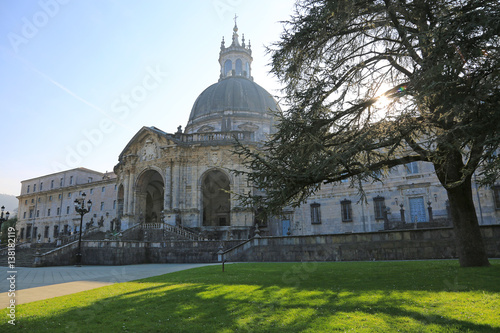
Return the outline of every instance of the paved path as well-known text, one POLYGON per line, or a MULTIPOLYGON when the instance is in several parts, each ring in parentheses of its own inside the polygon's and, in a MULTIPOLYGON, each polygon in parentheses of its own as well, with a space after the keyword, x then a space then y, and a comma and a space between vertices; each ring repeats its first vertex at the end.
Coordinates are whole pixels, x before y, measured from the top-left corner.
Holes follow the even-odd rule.
POLYGON ((173 272, 187 269, 209 265, 210 264, 143 264, 141 265, 107 266, 84 266, 80 267, 70 266, 44 267, 37 268, 17 267, 15 273, 9 273, 8 267, 0 267, 0 309, 7 307, 11 298, 9 295, 10 281, 8 277, 15 276, 15 303, 16 305, 69 294, 92 289, 116 283, 129 281, 173 272))

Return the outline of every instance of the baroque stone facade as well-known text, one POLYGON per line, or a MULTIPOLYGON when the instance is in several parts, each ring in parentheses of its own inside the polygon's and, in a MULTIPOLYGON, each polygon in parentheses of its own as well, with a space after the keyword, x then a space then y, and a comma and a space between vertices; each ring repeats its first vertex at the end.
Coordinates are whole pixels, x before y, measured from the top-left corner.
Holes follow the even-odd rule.
POLYGON ((194 230, 209 238, 247 239, 255 223, 255 215, 253 209, 241 206, 235 197, 235 193, 247 193, 254 190, 244 177, 237 177, 229 170, 241 170, 243 166, 239 157, 233 153, 235 139, 249 145, 254 145, 267 138, 274 125, 274 117, 272 113, 280 110, 278 104, 267 91, 254 82, 251 74, 251 47, 239 42, 238 29, 235 24, 231 45, 226 47, 223 39, 219 55, 220 73, 219 81, 203 91, 194 103, 185 131, 179 126, 177 133, 169 134, 155 127, 143 127, 132 139, 119 156, 119 163, 114 168, 118 186, 118 217, 126 229, 138 223, 153 223, 162 222, 194 230))

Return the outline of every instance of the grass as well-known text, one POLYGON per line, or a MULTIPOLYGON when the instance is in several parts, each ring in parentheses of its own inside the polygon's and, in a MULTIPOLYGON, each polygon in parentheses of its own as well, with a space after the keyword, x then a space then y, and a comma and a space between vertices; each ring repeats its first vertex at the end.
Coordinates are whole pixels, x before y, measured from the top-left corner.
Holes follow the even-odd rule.
MULTIPOLYGON (((209 266, 100 288, 71 295, 16 306, 16 326, 10 326, 5 318, 0 324, 0 331, 59 332, 328 332, 340 331, 375 332, 500 332, 500 260, 491 260, 492 266, 487 268, 460 268, 457 261, 366 262, 310 263, 260 263, 227 265, 223 274, 220 266, 209 266)), ((6 309, 2 310, 1 317, 6 318, 6 309)))

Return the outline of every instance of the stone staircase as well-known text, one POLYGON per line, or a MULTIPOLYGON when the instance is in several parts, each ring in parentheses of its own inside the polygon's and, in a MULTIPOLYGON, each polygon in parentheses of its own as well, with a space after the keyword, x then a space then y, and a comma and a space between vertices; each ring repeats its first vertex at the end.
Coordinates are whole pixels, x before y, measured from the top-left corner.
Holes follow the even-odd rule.
MULTIPOLYGON (((40 254, 41 253, 47 252, 55 248, 55 246, 51 244, 40 244, 40 248, 37 248, 35 244, 31 247, 15 248, 15 261, 14 263, 15 267, 32 267, 34 262, 34 256, 38 250, 40 254)), ((8 257, 6 248, 0 251, 0 267, 7 267, 8 263, 8 257)))
POLYGON ((185 228, 179 226, 175 226, 165 223, 147 223, 141 225, 141 228, 144 233, 145 240, 157 241, 174 240, 185 240, 198 241, 205 240, 202 236, 185 228), (161 236, 161 240, 154 240, 150 238, 154 235, 161 236))
MULTIPOLYGON (((100 230, 102 229, 99 227, 92 227, 92 228, 84 230, 82 234, 82 239, 91 240, 99 239, 103 239, 104 235, 104 232, 100 230)), ((59 237, 59 246, 65 245, 79 239, 79 233, 75 233, 71 235, 63 235, 59 237)))

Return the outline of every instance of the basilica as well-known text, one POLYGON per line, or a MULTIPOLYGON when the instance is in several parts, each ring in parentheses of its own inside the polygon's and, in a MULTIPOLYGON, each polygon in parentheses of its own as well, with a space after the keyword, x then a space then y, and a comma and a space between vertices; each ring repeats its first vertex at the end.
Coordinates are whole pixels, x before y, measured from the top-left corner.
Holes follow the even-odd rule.
POLYGON ((222 41, 219 55, 220 75, 219 80, 204 90, 195 101, 185 129, 172 134, 166 133, 155 127, 143 127, 132 139, 120 154, 118 164, 114 168, 118 185, 118 207, 117 214, 125 227, 139 223, 163 222, 189 228, 215 236, 230 232, 233 236, 242 237, 254 224, 254 211, 250 208, 240 206, 232 193, 247 193, 252 190, 244 177, 237 177, 229 171, 243 168, 241 161, 233 154, 235 138, 249 146, 265 139, 273 127, 273 113, 279 110, 279 106, 270 93, 254 82, 251 71, 252 57, 251 46, 239 41, 238 29, 235 25, 230 46, 222 41))
MULTIPOLYGON (((242 207, 235 194, 253 193, 254 189, 245 177, 236 175, 230 170, 244 170, 242 159, 233 153, 235 139, 256 148, 274 131, 276 112, 281 112, 280 106, 270 93, 255 82, 252 76, 252 47, 238 36, 238 28, 235 23, 230 44, 222 40, 219 55, 220 75, 218 81, 204 90, 194 102, 184 131, 180 125, 176 133, 167 133, 156 127, 144 127, 138 131, 120 153, 113 173, 101 173, 83 168, 75 169, 23 181, 19 201, 18 237, 25 241, 51 242, 62 235, 75 234, 79 229, 79 217, 72 208, 73 200, 85 193, 94 204, 84 228, 98 227, 104 230, 126 230, 138 225, 167 225, 199 235, 204 239, 247 239, 258 233, 268 236, 307 235, 364 232, 413 227, 450 225, 447 195, 434 174, 431 164, 423 162, 415 162, 392 169, 383 182, 365 184, 366 200, 360 201, 356 190, 346 181, 324 186, 303 205, 293 209, 284 208, 283 214, 272 221, 258 221, 253 207, 242 207)), ((500 224, 500 185, 487 188, 474 188, 474 197, 480 225, 500 224)))

